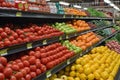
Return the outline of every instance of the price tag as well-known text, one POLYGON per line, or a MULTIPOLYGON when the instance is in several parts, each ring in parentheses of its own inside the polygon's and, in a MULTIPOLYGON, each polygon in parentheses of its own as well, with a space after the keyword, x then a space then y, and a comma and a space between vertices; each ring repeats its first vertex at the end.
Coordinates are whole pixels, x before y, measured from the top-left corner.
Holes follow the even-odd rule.
POLYGON ((46 45, 47 44, 47 40, 43 40, 43 45, 46 45))
POLYGON ((51 72, 52 71, 48 71, 46 74, 47 79, 48 78, 52 75, 51 72))
POLYGON ((67 60, 67 65, 71 64, 70 63, 70 59, 67 60))
POLYGON ((68 37, 70 36, 66 35, 66 39, 70 38, 68 37))
POLYGON ((75 33, 75 36, 77 36, 77 33, 75 33))
POLYGON ((61 37, 60 35, 59 40, 62 40, 62 36, 61 37))
POLYGON ((66 18, 65 14, 64 16, 63 14, 63 18, 66 18))
POLYGON ((32 47, 32 43, 28 43, 27 45, 27 49, 31 49, 32 47))
POLYGON ((3 56, 8 54, 7 51, 9 49, 2 49, 4 50, 0 50, 0 55, 3 56))
POLYGON ((17 12, 16 15, 17 17, 21 17, 22 15, 22 13, 21 12, 17 12))
POLYGON ((73 15, 70 17, 73 18, 73 15))
POLYGON ((76 18, 79 18, 79 16, 76 16, 76 18))

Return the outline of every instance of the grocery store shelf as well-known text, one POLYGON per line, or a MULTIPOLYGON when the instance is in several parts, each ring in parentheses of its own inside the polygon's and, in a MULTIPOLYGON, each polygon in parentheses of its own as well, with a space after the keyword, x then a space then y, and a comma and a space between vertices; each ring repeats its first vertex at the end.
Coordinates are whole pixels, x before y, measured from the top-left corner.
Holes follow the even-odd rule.
POLYGON ((17 54, 19 52, 31 49, 39 46, 43 46, 48 45, 52 43, 61 41, 62 40, 70 39, 77 36, 87 33, 93 31, 100 30, 111 27, 114 25, 109 25, 111 26, 99 27, 92 29, 81 32, 73 33, 68 35, 66 34, 65 36, 65 34, 61 36, 49 38, 47 39, 39 40, 32 42, 25 43, 17 45, 15 45, 8 47, 0 49, 0 52, 1 56, 6 56, 14 54, 17 54))
POLYGON ((115 78, 115 80, 120 80, 120 67, 119 70, 115 78))
POLYGON ((77 59, 80 57, 81 57, 86 54, 95 47, 99 45, 105 41, 106 40, 112 37, 119 32, 120 32, 120 31, 117 31, 113 33, 100 41, 96 44, 90 47, 82 53, 78 54, 77 54, 71 58, 63 62, 52 69, 47 71, 44 73, 43 73, 37 77, 32 80, 44 80, 49 77, 53 74, 57 73, 59 71, 64 68, 68 65, 72 63, 77 59))
POLYGON ((40 18, 49 19, 47 18, 52 19, 75 19, 88 20, 110 20, 110 21, 114 19, 110 18, 106 18, 94 17, 84 17, 73 15, 58 14, 45 13, 41 13, 29 12, 14 10, 6 9, 1 9, 0 7, 0 17, 8 17, 6 18, 11 17, 17 17, 30 18, 40 18))

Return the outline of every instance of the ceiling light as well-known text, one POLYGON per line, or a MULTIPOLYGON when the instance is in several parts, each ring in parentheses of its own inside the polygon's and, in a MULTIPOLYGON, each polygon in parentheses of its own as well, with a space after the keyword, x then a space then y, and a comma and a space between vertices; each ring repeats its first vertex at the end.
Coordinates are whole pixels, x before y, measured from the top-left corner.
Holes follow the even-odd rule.
POLYGON ((73 5, 73 7, 78 8, 82 8, 82 7, 77 5, 73 5))
POLYGON ((89 8, 84 8, 82 9, 87 10, 89 8))
POLYGON ((60 1, 59 4, 69 6, 70 4, 66 2, 60 1))
POLYGON ((104 2, 110 4, 112 2, 109 0, 104 0, 104 2))

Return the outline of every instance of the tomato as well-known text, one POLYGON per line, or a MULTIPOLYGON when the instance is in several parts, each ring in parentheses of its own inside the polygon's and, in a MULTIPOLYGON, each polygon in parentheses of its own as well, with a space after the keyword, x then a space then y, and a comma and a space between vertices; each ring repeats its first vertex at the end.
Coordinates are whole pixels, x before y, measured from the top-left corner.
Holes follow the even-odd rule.
POLYGON ((37 75, 40 75, 42 73, 40 69, 37 69, 36 72, 37 75))
POLYGON ((42 58, 41 61, 42 64, 46 64, 50 61, 46 59, 48 58, 42 58))
POLYGON ((8 63, 6 66, 6 67, 11 68, 12 68, 12 64, 8 63))
POLYGON ((0 73, 0 80, 4 80, 5 78, 4 74, 2 73, 0 73))
POLYGON ((13 35, 16 40, 18 38, 18 34, 16 33, 13 34, 13 35))
POLYGON ((21 58, 22 61, 30 59, 29 58, 29 56, 27 55, 23 56, 21 58))
POLYGON ((4 65, 5 67, 7 63, 7 59, 4 57, 0 57, 0 63, 4 65))
POLYGON ((30 65, 29 61, 25 60, 24 62, 23 60, 23 63, 25 67, 29 67, 30 65))
POLYGON ((18 64, 14 61, 11 63, 14 65, 18 64))
POLYGON ((30 65, 30 71, 31 71, 35 72, 37 68, 36 65, 30 65))
POLYGON ((43 58, 47 57, 47 54, 45 53, 41 53, 40 57, 41 55, 41 58, 43 58))
POLYGON ((19 69, 19 66, 14 64, 13 66, 12 64, 12 69, 15 71, 19 71, 20 67, 19 69))
POLYGON ((16 65, 18 65, 20 69, 24 68, 24 64, 21 62, 16 65))
POLYGON ((41 69, 42 72, 45 72, 47 70, 45 65, 42 64, 40 69, 41 69))
POLYGON ((20 38, 17 38, 17 40, 20 44, 21 43, 24 41, 20 38))
POLYGON ((4 31, 3 28, 0 28, 0 33, 2 33, 4 31))
POLYGON ((8 40, 7 39, 4 43, 5 46, 10 46, 11 44, 12 43, 8 40))
POLYGON ((25 78, 23 77, 19 80, 25 80, 25 78))
POLYGON ((16 63, 20 63, 22 61, 20 59, 16 59, 15 61, 16 63))
POLYGON ((36 51, 34 55, 35 55, 36 58, 40 58, 41 57, 41 53, 38 51, 36 51))
POLYGON ((3 32, 0 34, 2 38, 6 38, 7 37, 7 33, 3 32))
POLYGON ((46 64, 47 69, 50 69, 54 67, 54 66, 53 62, 50 62, 46 64))
POLYGON ((30 56, 34 56, 35 52, 34 51, 30 51, 29 54, 30 56))
POLYGON ((0 72, 3 72, 4 67, 1 63, 0 66, 0 72))
POLYGON ((34 72, 30 72, 31 77, 34 78, 36 77, 36 73, 34 72))
POLYGON ((21 69, 20 72, 22 72, 23 76, 26 76, 27 72, 25 69, 21 69))
POLYGON ((18 41, 17 40, 13 40, 12 43, 13 44, 18 44, 18 41))
POLYGON ((10 68, 5 68, 3 72, 6 78, 7 77, 8 77, 12 75, 13 70, 10 68))
POLYGON ((40 47, 36 47, 35 50, 36 51, 40 51, 40 47))
POLYGON ((32 75, 28 74, 25 76, 25 80, 31 80, 31 76, 32 75))
POLYGON ((0 41, 0 48, 3 48, 4 46, 4 42, 0 41))
POLYGON ((13 35, 12 37, 11 35, 9 38, 10 41, 13 41, 14 39, 13 35))
POLYGON ((30 68, 28 67, 23 68, 25 69, 28 74, 30 72, 30 68))
POLYGON ((45 49, 41 49, 40 52, 42 53, 46 52, 45 49))
POLYGON ((29 59, 29 63, 32 65, 33 64, 35 64, 36 60, 37 59, 33 56, 32 55, 29 59))
POLYGON ((11 80, 17 80, 15 76, 12 75, 10 79, 11 80))
POLYGON ((15 75, 15 76, 17 79, 18 80, 23 77, 23 76, 22 72, 17 72, 15 75))

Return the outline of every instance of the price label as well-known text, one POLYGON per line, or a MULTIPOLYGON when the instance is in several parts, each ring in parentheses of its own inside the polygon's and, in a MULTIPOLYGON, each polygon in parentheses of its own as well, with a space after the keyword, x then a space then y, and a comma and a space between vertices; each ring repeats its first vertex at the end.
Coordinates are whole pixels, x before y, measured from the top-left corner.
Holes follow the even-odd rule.
POLYGON ((48 71, 46 74, 47 79, 48 78, 52 75, 51 72, 52 71, 48 71))
POLYGON ((66 18, 65 14, 64 16, 63 14, 63 18, 66 18))
POLYGON ((9 49, 2 49, 4 50, 0 50, 0 55, 3 56, 8 54, 7 51, 9 49))
POLYGON ((75 36, 77 36, 77 33, 75 33, 75 36))
POLYGON ((17 12, 16 15, 17 17, 21 17, 22 15, 22 13, 21 12, 17 12))
POLYGON ((70 38, 68 37, 70 36, 66 35, 66 39, 70 38))
POLYGON ((79 16, 76 16, 76 18, 79 18, 79 16))
POLYGON ((43 45, 46 45, 47 44, 47 40, 43 40, 43 45))
POLYGON ((32 47, 32 43, 28 43, 27 45, 27 49, 31 49, 32 47))
POLYGON ((61 37, 60 35, 59 40, 62 40, 62 36, 61 37))
POLYGON ((67 65, 71 64, 70 63, 70 59, 67 60, 67 65))

